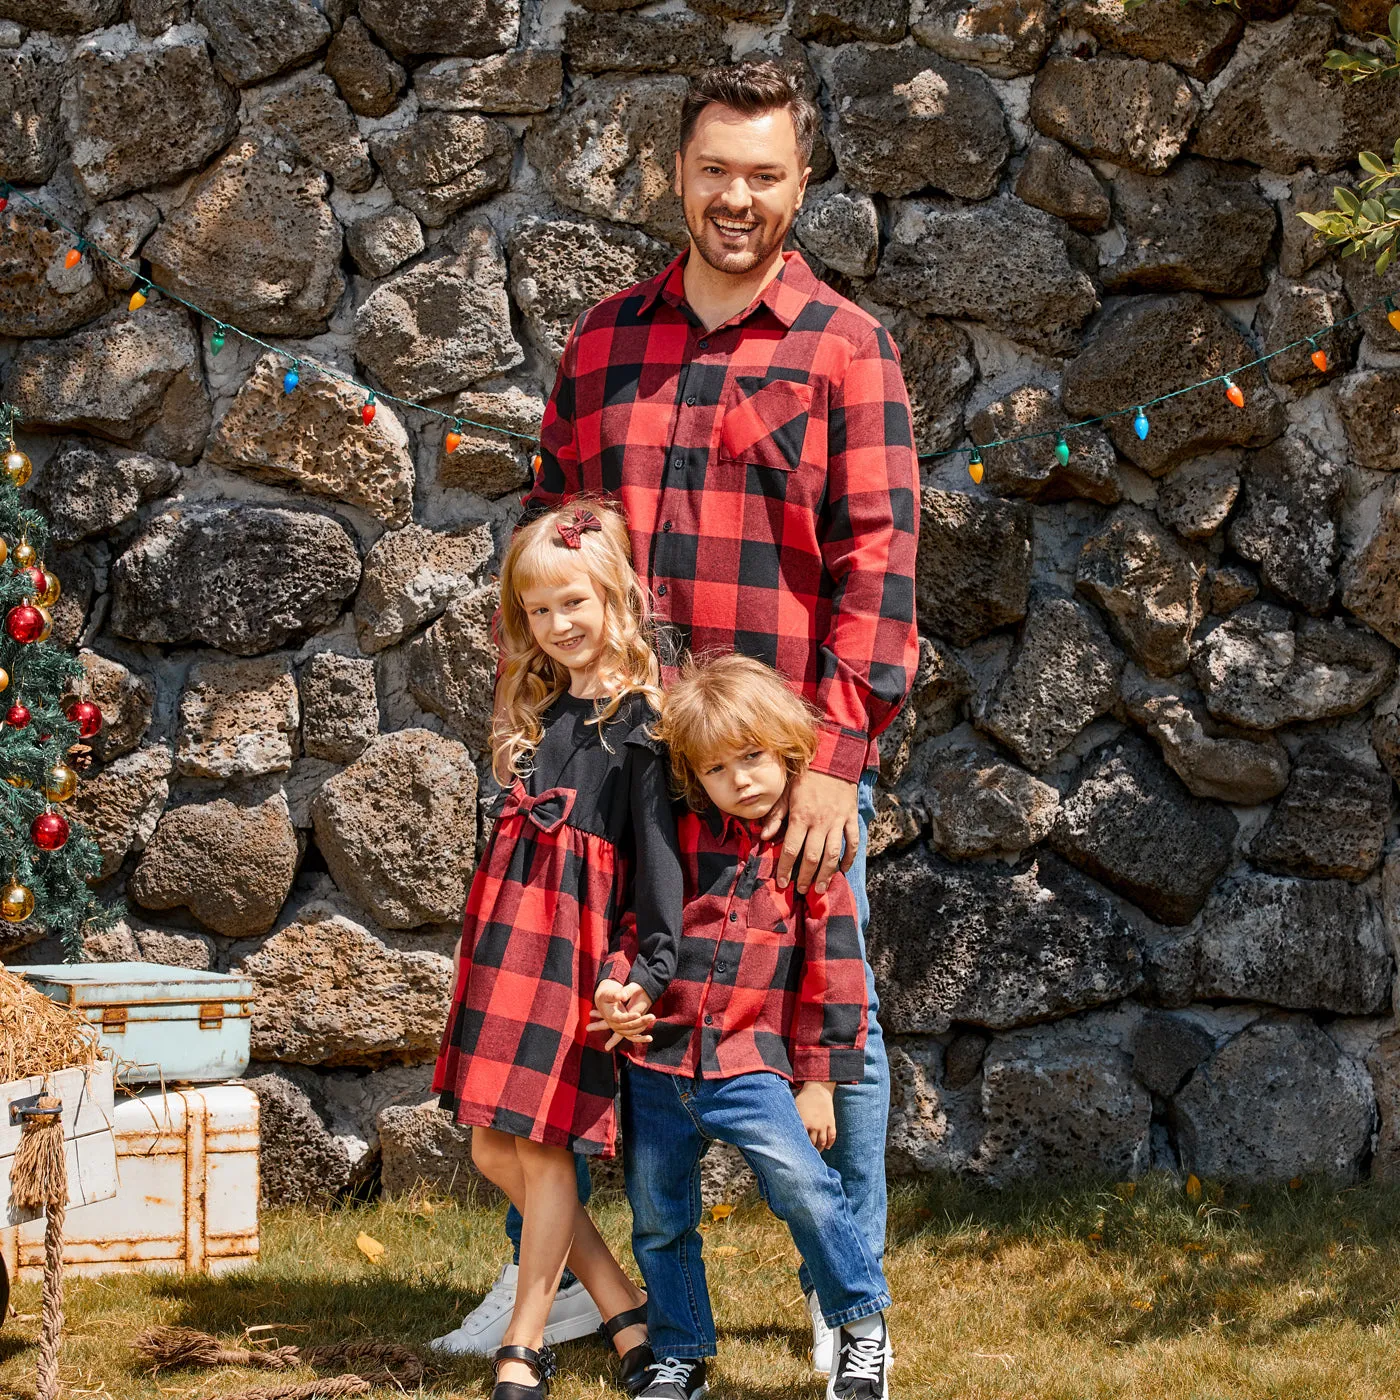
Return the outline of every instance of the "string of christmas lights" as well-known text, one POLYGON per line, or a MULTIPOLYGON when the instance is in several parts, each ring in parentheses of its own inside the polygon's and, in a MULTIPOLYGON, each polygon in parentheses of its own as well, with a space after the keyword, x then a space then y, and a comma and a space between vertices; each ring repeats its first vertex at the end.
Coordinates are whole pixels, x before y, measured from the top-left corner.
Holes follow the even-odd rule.
MULTIPOLYGON (((295 393, 304 368, 354 387, 365 396, 360 415, 366 428, 373 422, 377 403, 383 401, 452 423, 444 439, 444 450, 450 454, 460 446, 463 427, 475 428, 538 445, 538 439, 528 434, 453 414, 412 399, 373 389, 350 375, 322 364, 310 365, 300 357, 210 313, 132 269, 129 264, 88 241, 84 235, 28 195, 6 182, 0 182, 0 213, 14 197, 75 239, 64 260, 70 270, 92 251, 137 280, 128 304, 130 311, 138 311, 155 291, 213 326, 210 342, 211 354, 219 354, 229 333, 291 362, 282 379, 285 393, 295 393)), ((1383 304, 1390 324, 1400 334, 1400 312, 1391 293, 1385 293, 1319 331, 1293 341, 1234 368, 1149 399, 1053 429, 1041 430, 918 455, 921 463, 966 455, 970 477, 979 484, 983 477, 983 453, 1015 444, 1054 438, 1057 461, 1066 466, 1071 454, 1069 434, 1131 414, 1138 439, 1146 440, 1151 428, 1148 410, 1189 393, 1220 384, 1233 407, 1244 409, 1247 397, 1234 378, 1293 350, 1311 345, 1310 359, 1320 373, 1326 373, 1330 361, 1319 341, 1383 304)))

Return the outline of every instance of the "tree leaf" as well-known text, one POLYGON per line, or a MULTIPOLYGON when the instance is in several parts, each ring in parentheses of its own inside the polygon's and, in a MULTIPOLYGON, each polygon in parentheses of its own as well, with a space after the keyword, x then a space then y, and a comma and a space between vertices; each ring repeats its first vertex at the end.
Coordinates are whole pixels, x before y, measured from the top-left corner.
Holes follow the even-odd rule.
POLYGON ((1354 217, 1360 212, 1361 202, 1352 191, 1343 187, 1334 187, 1333 195, 1340 209, 1345 213, 1354 217))
POLYGON ((1202 1192, 1202 1185, 1200 1179, 1193 1173, 1189 1175, 1185 1184, 1185 1192, 1188 1198, 1194 1201, 1200 1199, 1202 1192))
MULTIPOLYGON (((1386 167, 1377 155, 1368 151, 1362 151, 1357 158, 1361 167, 1372 175, 1384 176, 1387 172, 1386 167)), ((1400 10, 1400 6, 1396 6, 1397 10, 1400 10)))
POLYGON ((357 1235, 356 1244, 360 1251, 372 1262, 378 1262, 386 1251, 386 1246, 363 1231, 357 1235))
POLYGON ((1392 7, 1389 13, 1388 22, 1389 32, 1393 40, 1400 43, 1400 4, 1392 7))
POLYGON ((1395 246, 1392 241, 1382 252, 1375 266, 1377 276, 1383 275, 1389 268, 1394 258, 1395 246))

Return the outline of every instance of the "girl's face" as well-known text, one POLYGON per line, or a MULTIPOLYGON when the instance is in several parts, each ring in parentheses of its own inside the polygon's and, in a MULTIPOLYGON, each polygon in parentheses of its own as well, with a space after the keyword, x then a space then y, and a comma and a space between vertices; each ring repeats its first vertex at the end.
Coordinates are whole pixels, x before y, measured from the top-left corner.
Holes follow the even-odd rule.
POLYGON ((580 560, 570 559, 565 577, 559 581, 523 589, 519 599, 528 619, 534 641, 547 655, 567 668, 571 675, 570 693, 582 699, 593 695, 598 661, 602 654, 607 605, 591 574, 580 560))
POLYGON ((729 815, 746 820, 757 820, 767 815, 786 789, 788 782, 787 768, 779 756, 766 749, 741 746, 710 757, 696 768, 704 790, 717 808, 729 815))

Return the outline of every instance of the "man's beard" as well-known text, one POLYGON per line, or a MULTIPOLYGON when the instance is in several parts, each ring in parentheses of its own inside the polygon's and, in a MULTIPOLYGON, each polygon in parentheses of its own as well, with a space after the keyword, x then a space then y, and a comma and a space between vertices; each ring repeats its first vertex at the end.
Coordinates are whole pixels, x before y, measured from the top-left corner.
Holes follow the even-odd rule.
POLYGON ((761 219, 756 230, 757 242, 752 241, 742 250, 727 251, 719 243, 720 236, 710 221, 712 217, 729 217, 722 208, 710 207, 701 215, 698 229, 687 212, 686 218, 687 226, 693 242, 705 262, 714 269, 726 274, 739 276, 748 273, 767 259, 775 247, 781 247, 796 214, 780 226, 768 226, 761 219))

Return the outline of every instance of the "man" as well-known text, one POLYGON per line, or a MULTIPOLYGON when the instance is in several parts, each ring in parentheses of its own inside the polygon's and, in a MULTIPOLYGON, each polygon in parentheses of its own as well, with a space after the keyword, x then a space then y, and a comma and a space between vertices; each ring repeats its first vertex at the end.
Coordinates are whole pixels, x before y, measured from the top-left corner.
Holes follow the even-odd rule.
MULTIPOLYGON (((818 281, 799 254, 782 251, 807 187, 818 112, 776 64, 750 63, 711 71, 693 80, 683 108, 675 179, 690 237, 689 249, 655 278, 608 298, 580 316, 568 341, 542 429, 539 464, 527 510, 588 490, 616 497, 628 514, 636 569, 651 589, 658 623, 697 652, 737 650, 773 665, 820 713, 820 747, 809 771, 792 785, 763 834, 773 836, 786 824, 778 879, 823 891, 837 868, 846 868, 865 926, 865 832, 872 813, 878 735, 892 720, 910 687, 917 656, 914 599, 918 475, 909 408, 895 347, 880 323, 818 281)), ((870 1016, 864 1081, 837 1089, 837 1141, 827 1154, 877 1259, 883 1256, 886 1204, 883 1160, 890 1085, 874 984, 867 965, 870 1016)), ((832 1370, 832 1344, 804 1270, 817 1370, 832 1370)), ((505 1274, 481 1307, 497 1311, 505 1274)), ((561 1317, 578 1305, 561 1292, 561 1317)), ((481 1328, 479 1349, 488 1350, 491 1329, 481 1328)))

